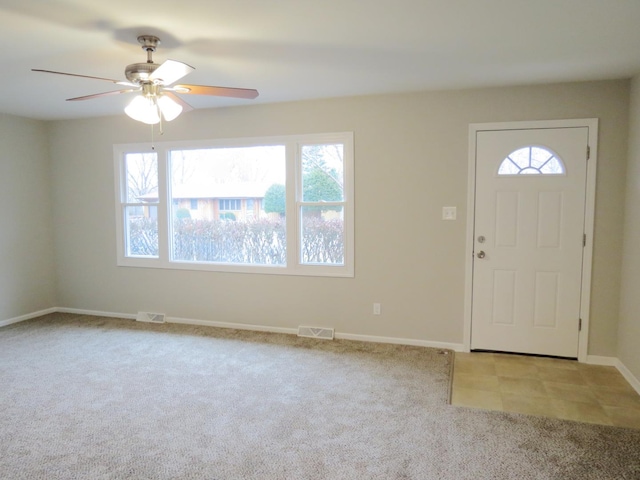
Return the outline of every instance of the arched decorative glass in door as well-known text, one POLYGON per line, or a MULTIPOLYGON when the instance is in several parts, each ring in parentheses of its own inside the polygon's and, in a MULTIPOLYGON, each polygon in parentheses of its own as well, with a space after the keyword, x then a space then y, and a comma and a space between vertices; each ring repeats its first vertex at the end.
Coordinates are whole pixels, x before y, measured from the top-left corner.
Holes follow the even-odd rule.
POLYGON ((517 175, 522 174, 565 175, 565 168, 563 162, 555 153, 543 147, 537 146, 527 146, 518 149, 509 154, 501 163, 498 170, 498 175, 517 175))

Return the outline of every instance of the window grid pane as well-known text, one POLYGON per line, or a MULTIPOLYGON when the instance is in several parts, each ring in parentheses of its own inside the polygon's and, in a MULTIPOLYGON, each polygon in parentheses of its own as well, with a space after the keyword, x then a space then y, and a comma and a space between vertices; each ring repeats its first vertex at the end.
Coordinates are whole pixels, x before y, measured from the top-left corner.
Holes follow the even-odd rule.
POLYGON ((302 180, 302 200, 306 202, 335 201, 342 201, 344 197, 344 168, 343 164, 344 148, 343 144, 322 144, 320 145, 306 145, 301 148, 302 180))
POLYGON ((127 154, 125 158, 125 165, 126 199, 126 203, 138 203, 158 200, 158 165, 156 153, 138 153, 134 154, 127 154))
POLYGON ((147 205, 143 206, 125 206, 126 238, 126 251, 128 256, 157 258, 159 253, 158 244, 158 225, 157 206, 153 205, 147 205))
POLYGON ((304 205, 300 207, 301 225, 301 264, 344 265, 344 207, 331 207, 327 209, 321 207, 304 205))

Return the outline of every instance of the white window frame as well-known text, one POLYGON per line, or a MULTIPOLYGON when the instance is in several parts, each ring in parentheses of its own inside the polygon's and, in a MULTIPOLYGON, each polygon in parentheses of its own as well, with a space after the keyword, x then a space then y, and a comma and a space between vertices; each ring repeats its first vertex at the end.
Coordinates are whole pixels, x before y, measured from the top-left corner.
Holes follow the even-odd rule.
POLYGON ((352 132, 333 133, 189 141, 156 142, 153 150, 149 144, 119 144, 114 146, 117 253, 117 266, 133 267, 244 273, 340 277, 354 277, 354 233, 355 229, 354 206, 354 145, 352 132), (170 207, 170 180, 168 173, 170 151, 177 150, 234 147, 267 146, 284 144, 286 159, 286 232, 287 250, 286 265, 253 265, 222 263, 206 263, 175 261, 170 259, 170 207), (302 168, 301 151, 303 145, 343 143, 344 201, 339 203, 344 205, 344 265, 302 264, 300 255, 301 241, 302 168), (124 170, 125 156, 132 153, 156 153, 158 160, 158 244, 159 258, 126 256, 124 207, 126 198, 126 174, 124 170))

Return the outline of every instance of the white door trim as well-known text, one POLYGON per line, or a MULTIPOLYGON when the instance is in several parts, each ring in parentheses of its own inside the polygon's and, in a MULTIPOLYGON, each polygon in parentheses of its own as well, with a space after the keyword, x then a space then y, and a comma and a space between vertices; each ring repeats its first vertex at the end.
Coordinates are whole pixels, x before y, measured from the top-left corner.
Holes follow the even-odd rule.
POLYGON ((466 245, 465 252, 465 287, 463 343, 465 351, 470 351, 471 341, 471 325, 473 274, 473 263, 475 208, 476 158, 476 136, 479 131, 557 128, 588 127, 588 143, 590 150, 590 157, 587 164, 587 173, 585 207, 585 224, 586 244, 583 251, 581 302, 580 308, 582 323, 582 328, 579 334, 578 359, 581 362, 587 362, 592 265, 595 207, 595 200, 598 140, 598 118, 580 119, 494 123, 469 124, 469 146, 468 169, 466 245))

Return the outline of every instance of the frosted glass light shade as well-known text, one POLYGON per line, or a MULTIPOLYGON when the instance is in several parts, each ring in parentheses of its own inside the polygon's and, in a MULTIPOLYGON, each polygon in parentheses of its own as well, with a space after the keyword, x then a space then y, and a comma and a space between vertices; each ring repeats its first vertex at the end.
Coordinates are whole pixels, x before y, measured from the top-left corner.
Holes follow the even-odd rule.
POLYGON ((158 107, 154 101, 153 97, 138 95, 133 99, 125 109, 126 114, 133 119, 148 124, 156 124, 160 122, 160 114, 158 110, 158 107))
POLYGON ((166 121, 170 121, 174 119, 179 116, 183 109, 183 107, 172 99, 166 96, 160 96, 157 101, 158 105, 163 116, 166 121))

